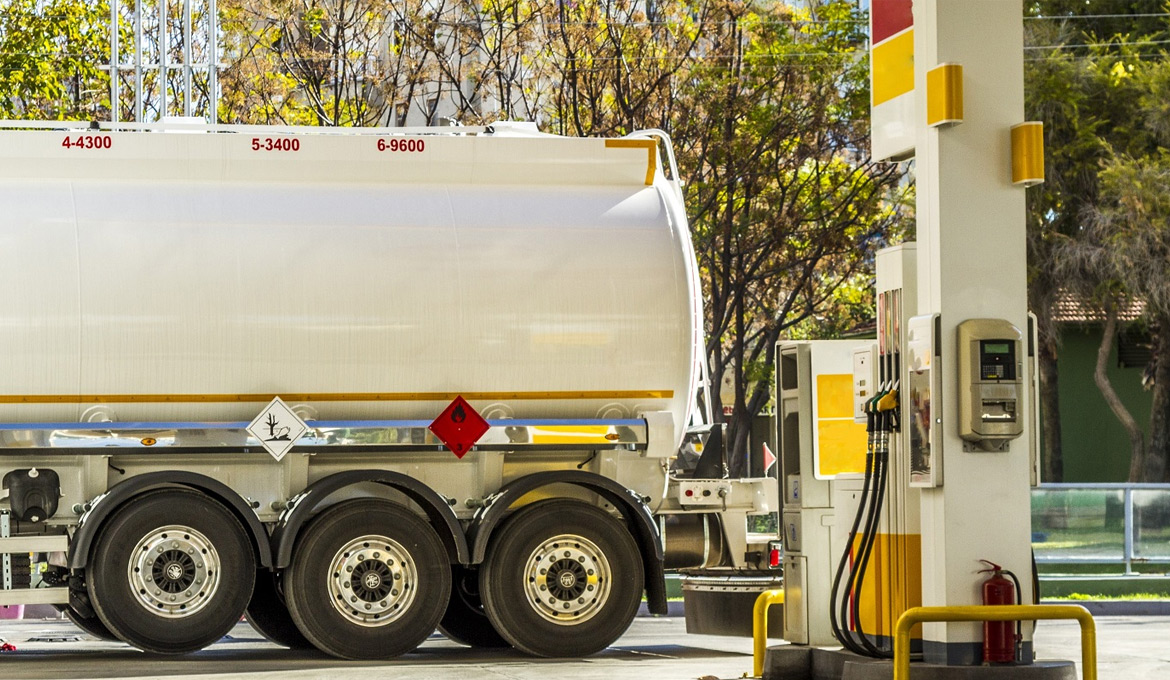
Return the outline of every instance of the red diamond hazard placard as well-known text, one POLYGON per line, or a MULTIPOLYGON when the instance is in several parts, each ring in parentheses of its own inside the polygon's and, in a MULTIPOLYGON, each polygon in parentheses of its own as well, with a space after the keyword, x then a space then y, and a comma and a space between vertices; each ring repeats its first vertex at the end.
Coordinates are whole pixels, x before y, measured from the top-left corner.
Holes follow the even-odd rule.
POLYGON ((458 396, 428 427, 458 458, 462 458, 471 448, 489 429, 489 424, 463 397, 458 396))

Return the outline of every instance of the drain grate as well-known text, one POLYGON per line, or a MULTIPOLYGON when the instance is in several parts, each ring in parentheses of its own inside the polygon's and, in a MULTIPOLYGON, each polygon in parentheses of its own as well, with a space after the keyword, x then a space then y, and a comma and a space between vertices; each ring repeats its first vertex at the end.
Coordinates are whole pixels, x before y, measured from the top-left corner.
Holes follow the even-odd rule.
POLYGON ((82 636, 71 634, 47 634, 38 634, 28 638, 26 642, 82 642, 82 636))

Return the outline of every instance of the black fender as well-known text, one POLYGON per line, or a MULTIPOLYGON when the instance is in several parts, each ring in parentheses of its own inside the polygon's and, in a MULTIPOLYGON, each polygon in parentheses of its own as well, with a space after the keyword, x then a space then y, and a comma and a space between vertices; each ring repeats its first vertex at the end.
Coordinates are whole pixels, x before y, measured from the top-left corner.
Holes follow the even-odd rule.
POLYGON ((369 482, 381 484, 398 490, 421 507, 442 541, 453 563, 468 564, 469 552, 467 539, 451 506, 442 496, 418 480, 398 472, 373 469, 340 472, 321 479, 313 483, 289 502, 289 506, 281 516, 272 535, 272 542, 275 547, 275 561, 273 568, 285 568, 290 564, 292 552, 297 536, 304 525, 330 494, 346 487, 369 482))
POLYGON ((485 557, 490 536, 515 502, 526 494, 541 487, 553 484, 571 484, 598 494, 616 508, 626 521, 639 547, 643 562, 648 608, 651 613, 665 615, 667 611, 663 549, 657 525, 652 514, 640 495, 610 479, 589 472, 574 470, 559 470, 531 474, 512 481, 487 499, 475 516, 470 532, 472 547, 471 564, 481 564, 485 557))
POLYGON ((91 502, 89 510, 82 516, 77 530, 70 545, 69 566, 73 569, 83 569, 87 566, 93 543, 106 520, 117 510, 142 492, 158 487, 167 485, 187 487, 200 491, 221 503, 238 518, 253 541, 258 564, 264 567, 272 567, 272 550, 266 530, 249 504, 227 485, 210 477, 196 473, 184 471, 158 471, 135 476, 117 484, 91 502))

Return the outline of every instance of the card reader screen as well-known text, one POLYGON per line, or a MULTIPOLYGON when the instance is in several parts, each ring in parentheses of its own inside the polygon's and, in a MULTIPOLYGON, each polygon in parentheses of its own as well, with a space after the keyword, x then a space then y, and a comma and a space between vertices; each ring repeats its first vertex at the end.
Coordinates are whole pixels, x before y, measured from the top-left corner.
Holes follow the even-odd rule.
POLYGON ((1014 354, 1014 343, 1010 341, 998 340, 980 341, 980 380, 1016 380, 1016 362, 1014 354))

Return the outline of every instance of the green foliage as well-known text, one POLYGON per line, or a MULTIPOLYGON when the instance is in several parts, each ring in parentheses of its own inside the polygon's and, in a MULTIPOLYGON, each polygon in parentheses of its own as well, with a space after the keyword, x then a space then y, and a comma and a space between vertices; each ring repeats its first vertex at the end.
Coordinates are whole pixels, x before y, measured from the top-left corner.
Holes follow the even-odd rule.
MULTIPOLYGON (((1126 427, 1133 449, 1130 476, 1133 481, 1162 481, 1170 467, 1170 287, 1170 192, 1166 189, 1170 175, 1169 122, 1170 72, 1164 53, 1151 53, 1152 45, 1166 36, 1168 6, 1144 9, 1159 16, 1124 19, 1131 30, 1070 33, 1046 24, 1030 25, 1032 43, 1053 45, 1073 39, 1090 42, 1050 51, 1027 65, 1028 116, 1045 121, 1048 182, 1029 197, 1030 304, 1040 317, 1041 341, 1051 348, 1058 339, 1058 329, 1052 324, 1050 312, 1058 295, 1070 295, 1105 312, 1107 329, 1114 323, 1113 311, 1130 298, 1145 303, 1146 323, 1158 337, 1151 374, 1155 379, 1150 421, 1149 454, 1145 453, 1145 433, 1119 401, 1110 398, 1112 387, 1099 369, 1098 383, 1116 415, 1126 427)), ((1138 9, 1138 3, 1124 3, 1114 14, 1138 9)), ((1093 12, 1078 5, 1063 5, 1068 12, 1093 12)))
POLYGON ((1046 17, 1044 23, 1054 26, 1061 26, 1069 39, 1061 42, 1076 44, 1093 44, 1115 39, 1121 36, 1150 36, 1156 38, 1163 37, 1167 27, 1166 17, 1158 15, 1168 12, 1165 0, 1030 0, 1025 3, 1025 15, 1032 17, 1046 17))
POLYGON ((6 118, 73 120, 106 118, 109 108, 109 78, 100 68, 103 59, 108 60, 108 33, 109 5, 105 2, 90 2, 86 0, 4 0, 0 5, 0 115, 6 118))
POLYGON ((703 52, 720 58, 696 59, 678 90, 686 114, 672 120, 671 130, 679 144, 680 165, 688 170, 686 197, 707 299, 709 364, 714 375, 733 374, 735 387, 730 437, 734 453, 742 451, 750 418, 768 404, 775 342, 782 337, 826 337, 872 314, 870 286, 874 251, 898 238, 907 220, 902 199, 909 191, 897 166, 868 162, 868 76, 864 16, 849 2, 814 3, 811 9, 760 2, 714 4, 703 52))

